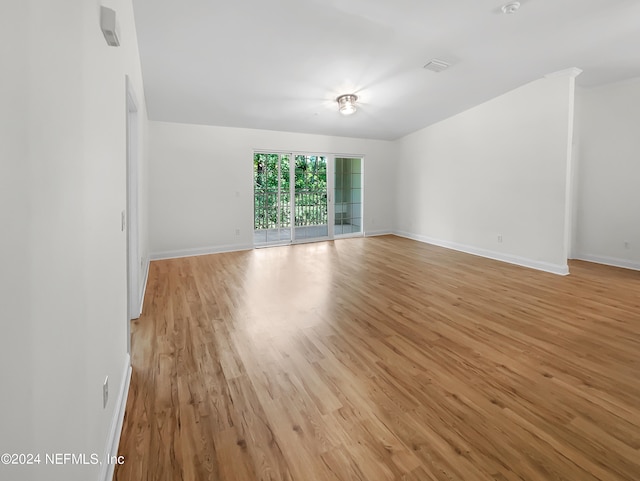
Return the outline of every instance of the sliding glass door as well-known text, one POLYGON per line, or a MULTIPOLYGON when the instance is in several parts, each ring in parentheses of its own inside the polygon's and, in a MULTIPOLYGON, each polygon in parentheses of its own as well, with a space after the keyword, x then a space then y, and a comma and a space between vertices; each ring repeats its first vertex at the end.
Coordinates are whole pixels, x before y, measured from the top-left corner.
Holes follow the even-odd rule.
POLYGON ((362 206, 362 158, 348 158, 336 157, 334 162, 335 166, 335 179, 334 183, 335 187, 334 198, 334 237, 355 236, 362 235, 362 221, 363 217, 362 206))
POLYGON ((254 244, 259 245, 286 243, 291 242, 292 238, 291 223, 290 163, 291 156, 287 154, 271 153, 255 153, 254 158, 254 244))
POLYGON ((327 171, 328 164, 326 156, 304 155, 295 155, 294 184, 293 188, 294 208, 294 240, 299 241, 329 238, 328 206, 327 171))
POLYGON ((320 155, 271 153, 254 153, 254 245, 272 245, 329 239, 331 234, 329 218, 330 208, 328 173, 329 169, 329 157, 320 155))

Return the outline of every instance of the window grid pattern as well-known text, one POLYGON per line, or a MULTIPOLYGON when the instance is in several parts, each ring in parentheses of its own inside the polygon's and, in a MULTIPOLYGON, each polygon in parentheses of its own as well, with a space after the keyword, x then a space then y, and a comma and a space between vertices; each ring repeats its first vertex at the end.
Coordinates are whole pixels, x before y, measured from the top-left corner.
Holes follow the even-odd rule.
POLYGON ((338 236, 340 235, 357 233, 362 231, 362 159, 358 158, 335 158, 335 196, 334 203, 335 221, 334 234, 338 236))

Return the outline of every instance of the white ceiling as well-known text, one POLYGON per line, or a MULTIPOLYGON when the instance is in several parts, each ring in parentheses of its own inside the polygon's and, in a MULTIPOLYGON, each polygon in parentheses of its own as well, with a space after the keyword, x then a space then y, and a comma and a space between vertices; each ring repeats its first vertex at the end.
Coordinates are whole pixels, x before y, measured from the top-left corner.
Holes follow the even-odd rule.
POLYGON ((505 1, 487 0, 133 0, 148 111, 152 120, 264 129, 380 139, 396 139, 552 72, 572 67, 584 70, 577 83, 588 87, 640 76, 640 0, 522 0, 520 10, 512 16, 499 13, 505 1), (343 93, 356 93, 360 98, 358 113, 346 118, 338 114, 335 98, 343 93), (436 74, 421 68, 433 57, 452 63, 452 68, 436 74))

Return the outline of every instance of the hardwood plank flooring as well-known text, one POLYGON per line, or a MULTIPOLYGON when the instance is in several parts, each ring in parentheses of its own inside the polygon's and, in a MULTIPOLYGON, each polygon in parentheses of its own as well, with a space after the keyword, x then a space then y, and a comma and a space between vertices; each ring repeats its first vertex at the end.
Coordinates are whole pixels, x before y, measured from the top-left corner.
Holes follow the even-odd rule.
POLYGON ((373 481, 396 480, 435 481, 522 481, 545 480, 588 481, 640 481, 640 273, 577 261, 570 263, 571 275, 564 278, 391 236, 352 239, 152 262, 143 315, 133 323, 133 373, 119 452, 126 462, 115 470, 116 481, 236 481, 273 480, 302 481, 373 481))

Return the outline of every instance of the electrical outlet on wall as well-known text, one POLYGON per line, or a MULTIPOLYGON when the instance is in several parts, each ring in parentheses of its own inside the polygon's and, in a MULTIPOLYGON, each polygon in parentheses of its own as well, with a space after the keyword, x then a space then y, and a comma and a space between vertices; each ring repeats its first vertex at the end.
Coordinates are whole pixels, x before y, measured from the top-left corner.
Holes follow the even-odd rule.
POLYGON ((627 239, 627 241, 624 241, 624 248, 626 249, 630 249, 630 243, 627 239))
POLYGON ((103 384, 103 409, 105 409, 107 405, 108 401, 109 391, 108 382, 109 380, 107 375, 103 384))
POLYGON ((497 239, 498 243, 502 243, 503 242, 503 238, 502 234, 498 234, 497 239))
POLYGON ((235 235, 238 236, 240 235, 240 229, 237 228, 235 231, 235 235))

